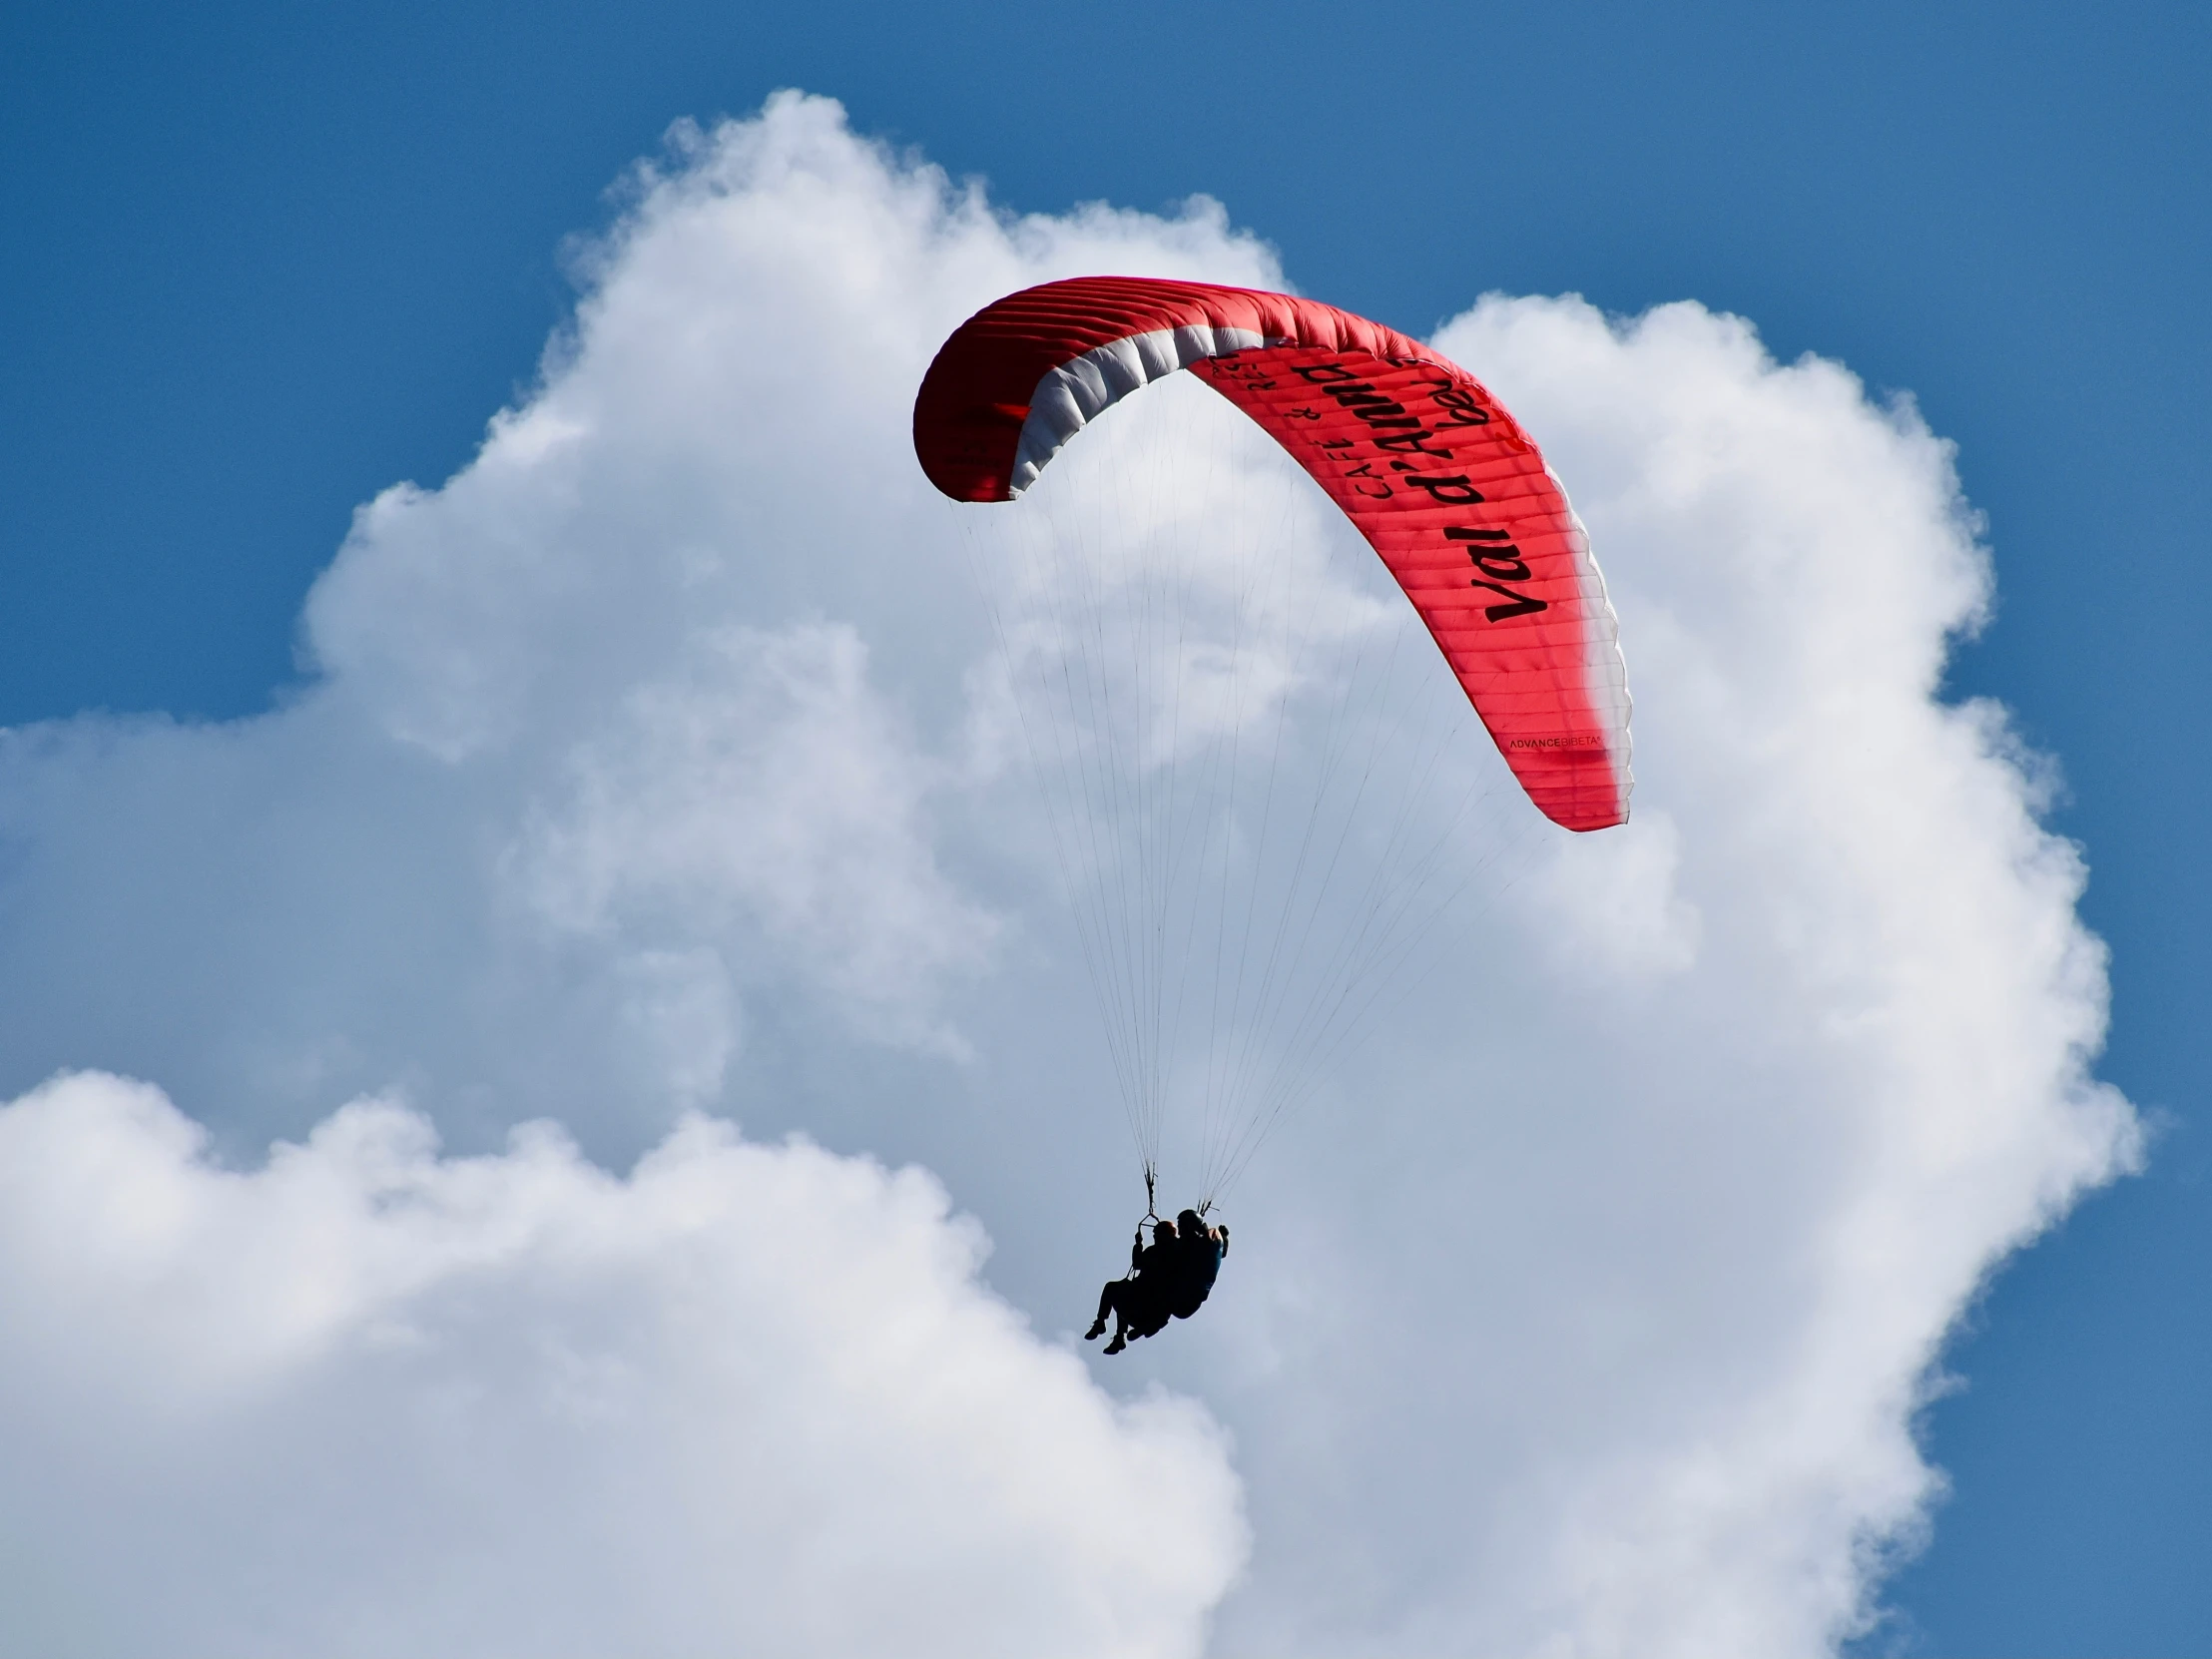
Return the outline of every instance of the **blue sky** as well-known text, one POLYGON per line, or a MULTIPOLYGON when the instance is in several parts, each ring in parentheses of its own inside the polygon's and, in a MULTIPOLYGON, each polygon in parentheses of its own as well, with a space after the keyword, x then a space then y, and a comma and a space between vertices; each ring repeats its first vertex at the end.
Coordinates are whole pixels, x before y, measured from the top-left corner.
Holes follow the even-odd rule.
POLYGON ((314 16, 275 6, 17 8, 0 28, 5 531, 0 531, 0 725, 100 709, 222 719, 259 712, 292 685, 295 617, 358 504, 401 477, 433 485, 464 464, 572 301, 562 242, 607 222, 606 189, 681 116, 747 115, 780 86, 837 97, 858 130, 919 151, 1020 211, 1059 212, 1089 199, 1155 212, 1202 192, 1273 247, 1302 290, 1422 333, 1487 291, 1581 294, 1615 312, 1686 296, 1751 318, 1779 358, 1814 350, 1918 402, 1986 519, 2000 595, 1993 624, 1954 664, 1953 691, 2000 698, 2065 774, 2052 825, 2084 843, 2092 874, 2082 913, 2112 946, 2113 1030, 2102 1070, 2160 1125, 2147 1172, 2096 1197, 2005 1273, 1949 1356, 1964 1384, 1930 1414, 1932 1452, 1954 1482, 1927 1553, 1894 1582, 1905 1652, 2090 1654, 2200 1651, 2212 1638, 2212 1595, 2200 1570, 2212 1514, 2212 1220, 2199 1015, 2212 923, 2193 831, 2204 816, 2212 710, 2199 672, 2212 492, 2212 336, 2203 317, 2212 153, 2201 99, 2212 25, 2193 7, 1880 6, 1819 13, 1747 6, 1062 8, 1012 26, 1003 8, 458 6, 314 16))

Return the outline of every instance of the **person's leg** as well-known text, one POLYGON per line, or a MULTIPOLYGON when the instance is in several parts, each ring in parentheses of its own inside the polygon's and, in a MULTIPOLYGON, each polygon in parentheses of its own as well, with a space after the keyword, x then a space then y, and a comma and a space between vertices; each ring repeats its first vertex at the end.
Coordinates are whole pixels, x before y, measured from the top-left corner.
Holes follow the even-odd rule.
POLYGON ((1115 1312, 1118 1305, 1118 1293, 1126 1282, 1118 1280, 1106 1283, 1102 1290, 1094 1322, 1085 1337, 1085 1341, 1094 1340, 1104 1332, 1109 1315, 1115 1312))
POLYGON ((1135 1329, 1141 1288, 1129 1280, 1115 1281, 1108 1286, 1111 1307, 1115 1320, 1115 1332, 1104 1352, 1111 1355, 1123 1352, 1131 1336, 1143 1334, 1135 1329))

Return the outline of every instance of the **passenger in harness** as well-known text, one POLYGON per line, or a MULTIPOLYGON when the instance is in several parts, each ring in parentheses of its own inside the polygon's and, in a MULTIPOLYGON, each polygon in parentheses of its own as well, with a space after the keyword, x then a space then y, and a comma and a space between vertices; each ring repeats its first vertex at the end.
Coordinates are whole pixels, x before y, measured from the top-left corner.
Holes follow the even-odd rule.
POLYGON ((1116 1320, 1114 1337, 1104 1352, 1116 1355, 1124 1350, 1130 1337, 1147 1337, 1164 1327, 1171 1315, 1170 1300, 1178 1262, 1176 1223, 1163 1220, 1154 1223, 1154 1243, 1145 1246, 1141 1225, 1133 1241, 1130 1274, 1103 1286, 1094 1323, 1086 1334, 1086 1341, 1095 1340, 1105 1332, 1109 1314, 1116 1320))
POLYGON ((1154 1336, 1173 1318, 1191 1318, 1209 1297, 1228 1246, 1228 1228, 1208 1225, 1196 1210, 1186 1210, 1173 1222, 1155 1221, 1153 1243, 1145 1245, 1141 1226, 1133 1242, 1130 1274, 1103 1286, 1093 1326, 1084 1334, 1087 1342, 1104 1335, 1110 1316, 1115 1322, 1115 1332, 1104 1353, 1121 1354, 1130 1340, 1154 1336))

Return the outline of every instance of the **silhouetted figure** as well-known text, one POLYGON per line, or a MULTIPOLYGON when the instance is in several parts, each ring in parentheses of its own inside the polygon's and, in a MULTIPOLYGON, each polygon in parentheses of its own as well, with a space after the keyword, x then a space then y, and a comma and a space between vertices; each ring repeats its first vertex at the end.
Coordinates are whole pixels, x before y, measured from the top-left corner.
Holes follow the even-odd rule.
POLYGON ((1141 1225, 1133 1241, 1130 1274, 1103 1287, 1094 1322, 1085 1339, 1094 1340, 1104 1333, 1110 1315, 1116 1322, 1115 1334, 1104 1353, 1122 1353, 1131 1337, 1148 1337, 1164 1327, 1171 1315, 1170 1307, 1179 1265, 1176 1224, 1162 1219, 1154 1224, 1154 1242, 1146 1247, 1141 1225))
POLYGON ((1173 1266, 1168 1285, 1168 1308, 1172 1317, 1186 1319, 1194 1315, 1210 1294, 1227 1251, 1229 1234, 1226 1226, 1208 1226, 1197 1211, 1187 1209, 1177 1216, 1178 1230, 1173 1266))

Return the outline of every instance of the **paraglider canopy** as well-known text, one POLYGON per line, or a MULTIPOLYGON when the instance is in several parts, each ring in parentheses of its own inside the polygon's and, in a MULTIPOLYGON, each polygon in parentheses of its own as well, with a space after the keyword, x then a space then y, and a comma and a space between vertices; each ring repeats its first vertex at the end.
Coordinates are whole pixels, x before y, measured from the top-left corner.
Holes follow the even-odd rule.
POLYGON ((960 326, 940 348, 915 398, 913 442, 924 472, 944 495, 968 502, 1011 501, 1033 484, 1061 447, 1118 400, 1169 374, 1191 370, 1271 434, 1353 521, 1409 598, 1528 797, 1551 820, 1575 831, 1623 823, 1629 804, 1629 701, 1613 614, 1581 524, 1533 441, 1475 377, 1408 336, 1335 307, 1291 295, 1169 279, 1095 276, 1043 284, 995 301, 960 326))

